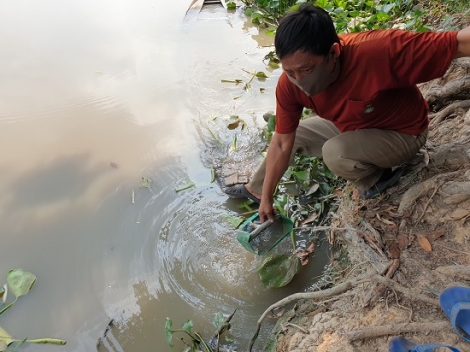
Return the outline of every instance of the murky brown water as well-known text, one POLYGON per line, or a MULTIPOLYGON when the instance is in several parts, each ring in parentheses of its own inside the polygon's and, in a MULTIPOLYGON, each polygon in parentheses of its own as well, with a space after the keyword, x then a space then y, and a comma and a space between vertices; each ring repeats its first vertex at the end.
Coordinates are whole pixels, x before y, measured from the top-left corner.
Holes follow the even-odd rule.
MULTIPOLYGON (((24 351, 92 351, 111 318, 115 323, 100 351, 168 351, 163 331, 166 316, 172 318, 175 328, 192 318, 199 332, 209 334, 215 329, 210 323, 217 312, 228 314, 238 308, 232 323, 237 348, 246 348, 260 315, 269 305, 287 295, 309 287, 324 265, 312 263, 288 287, 278 290, 263 289, 255 270, 258 259, 237 244, 235 234, 223 220, 223 214, 236 214, 239 202, 227 199, 211 179, 208 162, 217 162, 218 154, 212 151, 205 124, 215 116, 241 115, 253 129, 263 125, 261 114, 274 108, 274 86, 280 72, 268 72, 262 61, 271 40, 246 23, 242 15, 214 7, 184 18, 189 2, 109 0, 99 1, 18 0, 0 3, 0 150, 1 154, 0 173, 0 276, 13 268, 23 268, 34 273, 38 280, 32 292, 1 317, 0 326, 16 337, 56 337, 68 340, 67 346, 29 346, 24 351), (271 77, 264 82, 253 81, 252 88, 244 92, 241 86, 221 83, 221 79, 250 78, 242 69, 264 71, 271 77), (178 193, 174 191, 188 177, 197 187, 178 193), (142 177, 151 181, 149 188, 140 188, 142 177)), ((244 144, 249 137, 239 136, 239 144, 244 144)), ((261 341, 269 331, 266 327, 260 337, 261 341)), ((324 254, 318 250, 319 263, 324 254)))

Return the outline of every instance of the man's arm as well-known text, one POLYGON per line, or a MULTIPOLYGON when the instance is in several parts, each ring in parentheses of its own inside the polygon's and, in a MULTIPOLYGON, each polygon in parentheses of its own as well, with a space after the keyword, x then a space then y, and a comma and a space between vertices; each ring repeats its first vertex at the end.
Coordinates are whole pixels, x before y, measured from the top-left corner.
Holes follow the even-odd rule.
POLYGON ((263 184, 261 202, 258 211, 261 221, 263 222, 267 220, 274 221, 273 195, 277 185, 289 165, 289 162, 295 138, 295 132, 284 134, 275 133, 270 143, 267 155, 267 162, 265 178, 263 184))
POLYGON ((456 58, 465 57, 470 56, 470 26, 468 26, 458 32, 457 37, 458 44, 457 51, 455 57, 456 58))

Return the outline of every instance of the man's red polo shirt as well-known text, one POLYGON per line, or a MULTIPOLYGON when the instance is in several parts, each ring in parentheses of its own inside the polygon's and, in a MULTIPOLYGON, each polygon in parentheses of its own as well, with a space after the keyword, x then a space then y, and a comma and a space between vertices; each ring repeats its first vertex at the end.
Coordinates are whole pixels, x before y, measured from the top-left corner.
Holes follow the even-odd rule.
POLYGON ((457 48, 456 31, 438 33, 434 32, 417 33, 399 30, 383 30, 352 34, 340 35, 342 47, 340 57, 340 73, 338 79, 317 95, 310 97, 290 81, 284 72, 280 76, 276 91, 277 106, 276 111, 276 133, 293 133, 297 128, 302 111, 304 107, 312 109, 321 117, 332 121, 341 132, 374 128, 399 131, 406 134, 417 135, 424 131, 428 124, 428 106, 416 85, 440 77, 444 75, 455 55, 457 48))

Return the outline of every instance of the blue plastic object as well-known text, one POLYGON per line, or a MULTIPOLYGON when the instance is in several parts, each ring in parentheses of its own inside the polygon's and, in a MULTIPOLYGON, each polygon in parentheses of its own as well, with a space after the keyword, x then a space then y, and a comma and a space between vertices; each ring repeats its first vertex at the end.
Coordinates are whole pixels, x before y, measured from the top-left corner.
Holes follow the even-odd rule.
POLYGON ((451 287, 444 290, 440 295, 440 304, 442 309, 449 319, 455 332, 461 337, 470 343, 470 288, 464 287, 451 287))
POLYGON ((423 344, 419 345, 402 337, 396 337, 391 340, 389 344, 389 352, 434 352, 438 348, 446 348, 454 352, 460 352, 460 350, 454 347, 440 344, 423 344))

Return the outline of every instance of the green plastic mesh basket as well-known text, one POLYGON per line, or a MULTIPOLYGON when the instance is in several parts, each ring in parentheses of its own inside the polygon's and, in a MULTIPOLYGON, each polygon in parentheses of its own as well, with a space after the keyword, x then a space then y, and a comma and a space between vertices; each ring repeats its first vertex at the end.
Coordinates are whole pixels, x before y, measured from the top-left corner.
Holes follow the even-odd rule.
POLYGON ((272 223, 268 220, 263 223, 259 222, 259 214, 257 213, 240 225, 237 239, 242 246, 249 251, 258 255, 263 255, 269 252, 281 242, 293 229, 294 225, 291 220, 278 214, 274 217, 276 222, 272 223))

